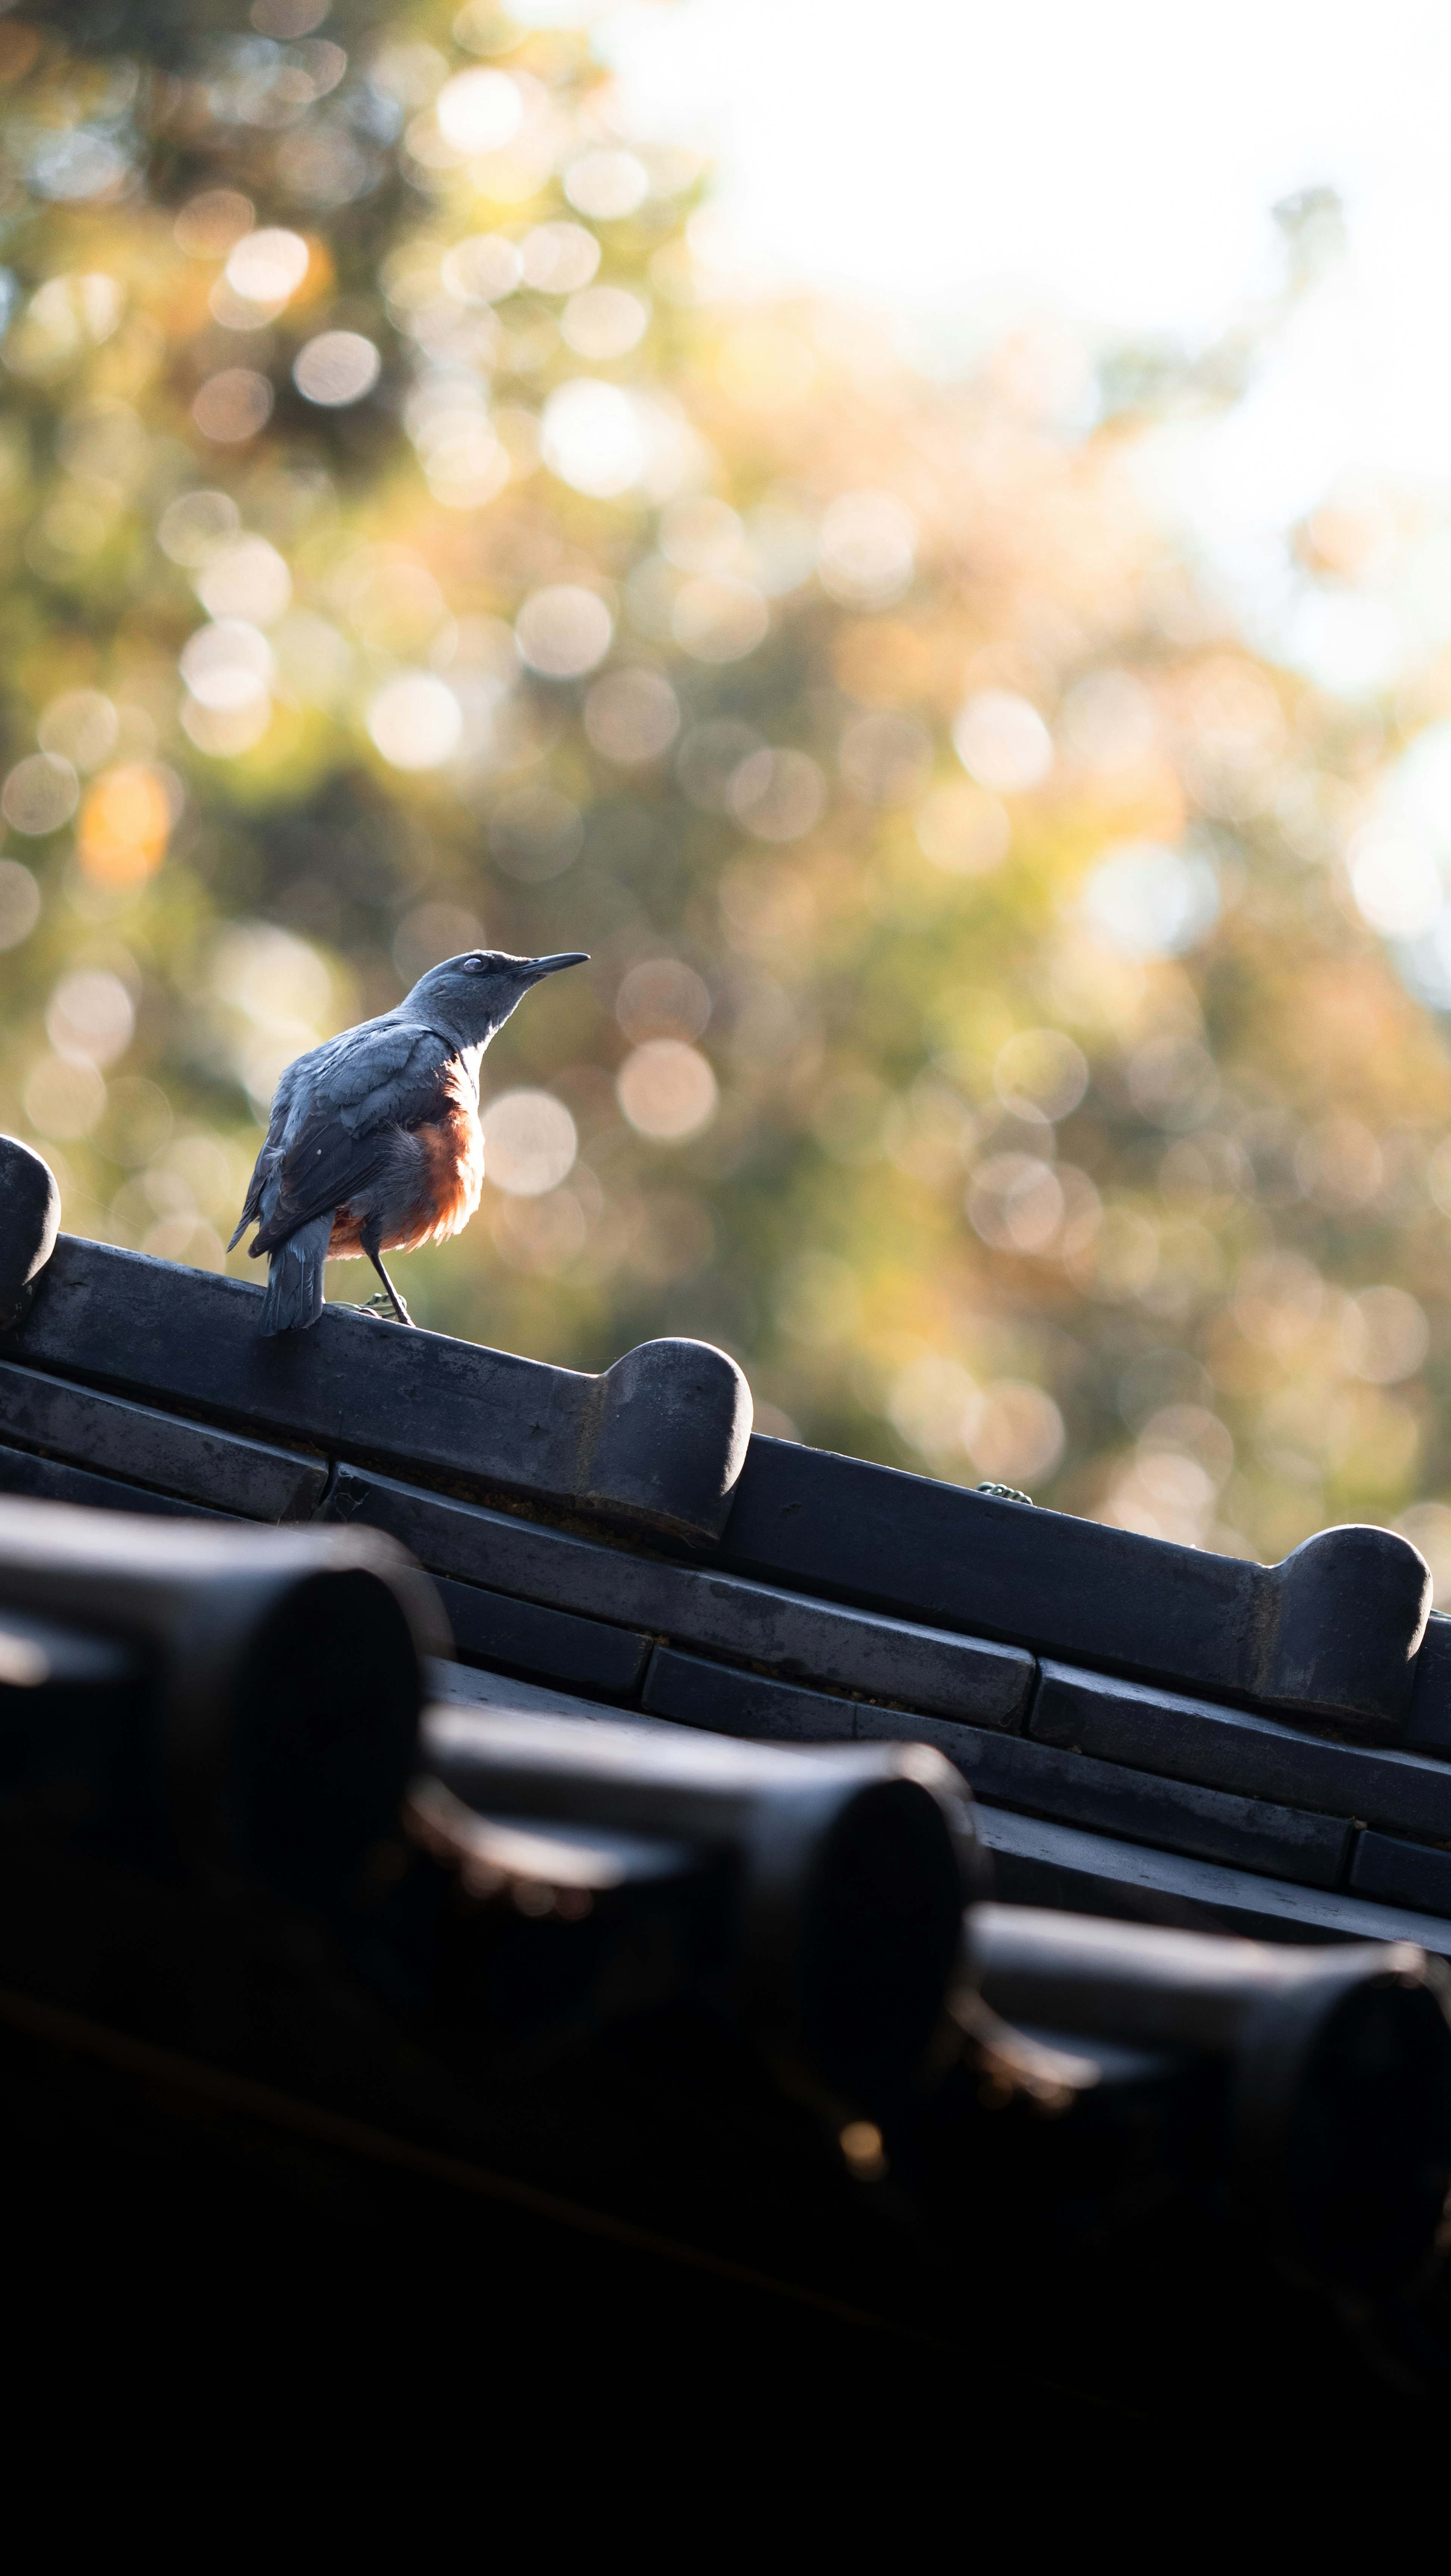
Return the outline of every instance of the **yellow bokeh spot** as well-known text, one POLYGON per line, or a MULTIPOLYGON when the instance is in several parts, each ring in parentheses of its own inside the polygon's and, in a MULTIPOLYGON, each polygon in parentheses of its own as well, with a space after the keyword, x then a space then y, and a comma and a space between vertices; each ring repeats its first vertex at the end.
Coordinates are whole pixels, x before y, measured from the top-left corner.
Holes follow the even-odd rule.
POLYGON ((104 773, 91 788, 81 810, 78 837, 79 856, 84 873, 95 883, 112 888, 139 886, 155 873, 165 855, 171 823, 171 806, 164 779, 154 767, 141 764, 116 767, 104 773))

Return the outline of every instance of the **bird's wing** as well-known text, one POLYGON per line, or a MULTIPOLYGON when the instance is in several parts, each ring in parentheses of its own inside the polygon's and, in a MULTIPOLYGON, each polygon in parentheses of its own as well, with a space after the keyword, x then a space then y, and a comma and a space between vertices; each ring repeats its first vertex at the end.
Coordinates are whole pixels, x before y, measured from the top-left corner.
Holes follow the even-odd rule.
POLYGON ((319 1099, 325 1099, 331 1109, 356 1124, 359 1112, 371 1117, 374 1098, 394 1081, 407 1081, 412 1073, 437 1063, 449 1052, 447 1042, 433 1031, 390 1014, 345 1031, 299 1060, 294 1070, 303 1078, 295 1088, 296 1106, 305 1112, 319 1099))
POLYGON ((271 1108, 268 1132, 254 1166, 242 1212, 227 1249, 233 1250, 248 1226, 259 1216, 264 1189, 281 1156, 287 1123, 292 1107, 297 1075, 308 1059, 304 1057, 296 1060, 285 1069, 278 1082, 271 1108))
POLYGON ((415 1024, 373 1023, 332 1042, 298 1087, 284 1133, 283 1149, 269 1169, 277 1194, 252 1247, 254 1254, 270 1250, 310 1220, 345 1203, 374 1179, 387 1161, 392 1130, 423 1120, 444 1103, 446 1075, 455 1055, 446 1038, 415 1024))
MULTIPOLYGON (((374 1110, 375 1095, 400 1082, 406 1090, 414 1073, 423 1072, 431 1055, 447 1054, 445 1043, 433 1033, 389 1014, 360 1025, 303 1053, 282 1071, 273 1100, 268 1133, 254 1167, 243 1211, 228 1248, 233 1249, 250 1223, 260 1217, 269 1234, 279 1210, 279 1182, 299 1177, 293 1150, 323 1109, 335 1114, 351 1133, 378 1123, 374 1110)), ((291 1205, 292 1191, 283 1185, 280 1194, 291 1205)), ((277 1241, 294 1226, 290 1215, 277 1241)))

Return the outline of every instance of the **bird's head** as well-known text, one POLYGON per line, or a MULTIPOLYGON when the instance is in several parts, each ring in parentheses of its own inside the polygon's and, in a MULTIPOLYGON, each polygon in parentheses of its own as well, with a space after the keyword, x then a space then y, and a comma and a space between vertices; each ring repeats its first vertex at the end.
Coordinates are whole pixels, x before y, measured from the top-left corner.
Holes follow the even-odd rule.
POLYGON ((454 956, 429 969, 415 985, 401 1006, 403 1014, 457 1037, 464 1047, 486 1045, 531 987, 553 973, 589 960, 586 951, 531 958, 483 950, 454 956))

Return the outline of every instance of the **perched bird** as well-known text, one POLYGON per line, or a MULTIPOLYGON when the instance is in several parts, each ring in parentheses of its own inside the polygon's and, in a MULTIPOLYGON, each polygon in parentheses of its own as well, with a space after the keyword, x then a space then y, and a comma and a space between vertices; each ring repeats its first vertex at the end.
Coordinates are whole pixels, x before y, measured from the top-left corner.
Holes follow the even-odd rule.
POLYGON ((426 972, 396 1009, 344 1032, 292 1061, 279 1080, 268 1130, 229 1251, 253 1221, 261 1219, 250 1253, 272 1257, 259 1331, 265 1336, 313 1325, 322 1311, 325 1259, 365 1255, 376 1270, 399 1323, 413 1321, 384 1268, 381 1253, 447 1239, 462 1229, 479 1205, 484 1169, 483 1137, 477 1113, 482 1053, 529 988, 547 975, 588 960, 583 951, 532 959, 483 950, 450 958, 426 972))

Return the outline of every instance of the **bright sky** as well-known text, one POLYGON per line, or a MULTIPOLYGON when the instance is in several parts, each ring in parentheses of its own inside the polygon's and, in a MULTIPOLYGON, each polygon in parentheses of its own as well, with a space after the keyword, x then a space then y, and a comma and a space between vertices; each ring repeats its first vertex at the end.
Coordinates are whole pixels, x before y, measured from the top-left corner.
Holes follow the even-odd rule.
MULTIPOLYGON (((1362 614, 1349 604, 1309 619, 1287 570, 1282 530, 1341 482, 1385 476, 1451 496, 1451 8, 1430 0, 1221 0, 1196 10, 1160 0, 891 0, 682 0, 609 12, 597 40, 651 127, 708 144, 721 174, 718 202, 744 260, 765 279, 815 281, 893 306, 916 345, 961 346, 996 317, 1022 309, 1064 317, 1094 341, 1140 331, 1202 343, 1271 290, 1282 273, 1271 206, 1304 186, 1334 186, 1345 202, 1349 246, 1284 338, 1252 394, 1226 422, 1165 443, 1160 467, 1166 507, 1194 533, 1261 639, 1349 689, 1385 677, 1409 647, 1451 634, 1451 572, 1362 614)), ((524 0, 530 14, 566 14, 560 0, 524 0)))

